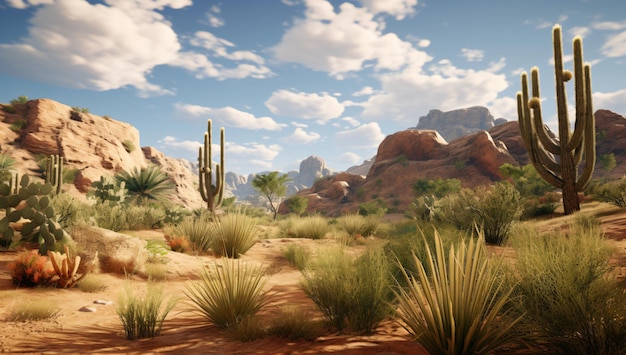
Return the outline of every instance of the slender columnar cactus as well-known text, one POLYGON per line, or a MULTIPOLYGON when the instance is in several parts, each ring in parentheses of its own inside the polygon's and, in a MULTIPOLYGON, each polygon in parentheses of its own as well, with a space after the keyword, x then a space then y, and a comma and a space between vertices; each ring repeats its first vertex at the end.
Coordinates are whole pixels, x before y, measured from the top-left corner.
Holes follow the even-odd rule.
POLYGON ((207 209, 214 213, 216 208, 221 205, 223 198, 223 193, 225 176, 224 163, 224 153, 225 131, 223 126, 220 131, 220 160, 219 164, 215 164, 215 179, 213 178, 212 157, 212 120, 208 119, 208 129, 204 136, 204 146, 199 148, 198 163, 199 161, 199 188, 202 198, 207 204, 207 209), (215 180, 215 185, 213 185, 213 180, 215 180))
POLYGON ((63 181, 63 157, 58 155, 50 155, 46 161, 46 171, 45 182, 53 186, 55 194, 60 194, 63 181))
POLYGON ((565 83, 572 78, 572 72, 563 69, 563 60, 561 26, 555 25, 553 29, 553 40, 555 71, 557 110, 559 130, 558 138, 551 137, 544 125, 541 110, 539 87, 539 75, 537 66, 531 69, 532 95, 529 99, 528 80, 526 71, 521 76, 522 92, 517 92, 517 102, 520 132, 529 153, 529 157, 539 174, 549 183, 562 190, 564 213, 569 214, 581 209, 577 193, 585 189, 591 178, 595 165, 595 120, 592 109, 591 78, 590 65, 583 62, 582 38, 578 36, 573 39, 573 53, 576 105, 576 119, 573 132, 570 127, 566 97, 565 83), (578 168, 584 156, 584 167, 578 168))

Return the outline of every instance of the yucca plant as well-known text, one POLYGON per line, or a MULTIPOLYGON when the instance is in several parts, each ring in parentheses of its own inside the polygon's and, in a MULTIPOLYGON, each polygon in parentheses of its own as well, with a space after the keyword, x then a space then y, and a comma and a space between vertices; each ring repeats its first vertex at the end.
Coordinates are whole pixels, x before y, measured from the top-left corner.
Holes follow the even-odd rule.
POLYGON ((426 264, 432 277, 428 276, 422 261, 414 256, 414 262, 417 267, 417 274, 413 279, 404 273, 409 286, 405 288, 398 287, 397 293, 399 314, 405 328, 430 354, 487 354, 515 340, 515 334, 512 330, 514 325, 519 322, 519 318, 512 318, 506 308, 513 288, 505 286, 498 274, 498 265, 489 260, 482 247, 483 240, 470 239, 468 243, 460 242, 457 248, 450 247, 447 258, 440 235, 436 232, 434 251, 427 245, 427 259, 426 264))
POLYGON ((164 321, 168 314, 174 307, 177 302, 175 298, 170 298, 168 302, 164 303, 165 299, 163 292, 163 287, 150 285, 143 296, 136 295, 130 286, 125 288, 124 292, 120 294, 116 311, 123 325, 127 340, 133 340, 143 338, 153 338, 159 335, 164 321))
POLYGON ((264 268, 246 263, 239 259, 221 259, 221 262, 216 262, 213 268, 205 268, 201 274, 201 280, 187 284, 185 288, 185 294, 189 299, 195 311, 206 317, 211 322, 222 328, 227 329, 235 326, 247 318, 256 315, 266 304, 268 300, 267 292, 263 288, 266 282, 264 268))
POLYGON ((218 217, 212 224, 211 229, 212 240, 211 241, 211 248, 216 255, 225 256, 229 258, 237 258, 241 255, 245 254, 257 242, 257 234, 256 221, 254 218, 238 212, 232 212, 218 217))
POLYGON ((197 217, 191 216, 187 216, 179 223, 175 225, 168 225, 164 227, 164 231, 172 240, 181 237, 186 237, 189 241, 192 251, 200 253, 203 253, 207 251, 211 248, 212 238, 212 230, 211 232, 212 222, 205 216, 197 217))
POLYGON ((126 189, 128 198, 136 202, 141 202, 149 200, 164 200, 174 191, 176 187, 170 180, 166 173, 162 171, 160 167, 155 165, 151 165, 142 169, 134 168, 131 172, 123 171, 114 176, 119 183, 123 182, 126 189))

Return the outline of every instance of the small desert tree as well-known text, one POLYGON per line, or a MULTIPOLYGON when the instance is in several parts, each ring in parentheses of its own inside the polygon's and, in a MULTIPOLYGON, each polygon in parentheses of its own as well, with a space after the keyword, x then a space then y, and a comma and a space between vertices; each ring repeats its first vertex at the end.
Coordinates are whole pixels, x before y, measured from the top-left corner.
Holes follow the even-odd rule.
POLYGON ((285 174, 280 175, 278 171, 274 171, 267 174, 260 174, 255 177, 252 182, 252 186, 264 197, 268 200, 270 210, 273 214, 273 219, 276 219, 278 207, 282 198, 286 195, 287 189, 286 183, 290 180, 289 176, 285 174))

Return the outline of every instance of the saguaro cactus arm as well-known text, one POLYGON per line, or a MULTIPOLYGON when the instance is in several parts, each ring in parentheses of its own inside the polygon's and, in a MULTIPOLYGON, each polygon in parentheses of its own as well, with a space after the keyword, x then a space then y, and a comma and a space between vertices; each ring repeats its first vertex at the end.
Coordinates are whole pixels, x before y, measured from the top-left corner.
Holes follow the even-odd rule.
POLYGON ((580 209, 578 193, 584 189, 591 179, 595 165, 595 120, 593 115, 590 65, 583 62, 582 39, 577 36, 573 42, 574 74, 563 69, 563 57, 561 27, 557 24, 553 29, 553 42, 555 69, 557 110, 559 131, 558 139, 550 136, 543 122, 539 89, 539 70, 535 67, 531 69, 532 96, 529 98, 528 75, 524 72, 521 76, 522 91, 517 94, 517 101, 520 132, 528 150, 530 159, 538 172, 546 181, 558 188, 562 189, 564 210, 567 215, 580 209), (574 76, 576 100, 576 120, 573 132, 570 130, 565 84, 574 76), (584 155, 585 162, 579 176, 579 167, 584 155))

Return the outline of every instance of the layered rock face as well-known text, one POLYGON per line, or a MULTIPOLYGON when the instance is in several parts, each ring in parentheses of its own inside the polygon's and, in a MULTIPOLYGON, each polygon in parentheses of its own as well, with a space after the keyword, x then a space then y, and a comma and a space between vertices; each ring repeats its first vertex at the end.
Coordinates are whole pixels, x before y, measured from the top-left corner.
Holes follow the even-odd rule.
POLYGON ((64 186, 65 191, 82 197, 90 188, 91 182, 97 180, 103 175, 113 175, 123 170, 130 171, 134 168, 142 168, 151 163, 160 165, 178 188, 171 200, 189 208, 202 206, 202 199, 192 182, 196 180, 188 164, 165 156, 154 148, 141 148, 139 131, 130 124, 87 113, 77 112, 68 106, 49 99, 37 99, 21 105, 16 105, 17 112, 13 114, 2 112, 0 116, 4 124, 0 124, 2 132, 12 132, 0 137, 3 149, 17 159, 19 172, 32 174, 37 168, 35 155, 63 155, 66 169, 78 169, 73 186, 64 186), (22 121, 23 127, 17 133, 7 129, 11 124, 22 121))
POLYGON ((441 136, 448 141, 473 133, 483 130, 491 129, 495 124, 494 118, 490 113, 486 107, 473 107, 445 112, 436 109, 430 110, 428 114, 419 118, 416 128, 422 130, 437 130, 441 136))

